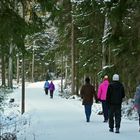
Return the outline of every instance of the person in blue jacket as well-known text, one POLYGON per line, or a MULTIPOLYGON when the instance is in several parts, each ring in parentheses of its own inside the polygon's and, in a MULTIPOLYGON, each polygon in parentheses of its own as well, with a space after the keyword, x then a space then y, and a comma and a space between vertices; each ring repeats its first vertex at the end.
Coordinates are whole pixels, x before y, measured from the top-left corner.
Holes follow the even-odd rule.
POLYGON ((49 83, 47 79, 46 80, 44 86, 45 94, 48 95, 49 83))

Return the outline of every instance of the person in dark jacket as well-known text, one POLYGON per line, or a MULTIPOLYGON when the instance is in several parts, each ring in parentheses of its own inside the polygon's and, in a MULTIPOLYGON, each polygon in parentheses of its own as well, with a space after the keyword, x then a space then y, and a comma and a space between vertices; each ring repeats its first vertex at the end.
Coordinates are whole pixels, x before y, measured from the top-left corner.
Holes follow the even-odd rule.
POLYGON ((90 121, 91 112, 93 103, 93 98, 97 99, 95 92, 95 90, 94 86, 90 84, 90 80, 88 76, 85 80, 85 85, 83 85, 80 91, 81 98, 83 99, 82 104, 83 105, 84 105, 85 110, 86 120, 87 122, 91 122, 90 121))
POLYGON ((119 82, 119 76, 118 74, 114 74, 112 80, 113 78, 113 82, 109 84, 109 86, 107 92, 107 96, 106 100, 109 107, 109 129, 110 127, 109 131, 111 132, 115 131, 113 130, 114 128, 114 117, 115 119, 115 123, 116 133, 119 133, 120 126, 121 120, 121 108, 122 100, 125 96, 124 88, 122 84, 122 83, 119 82))

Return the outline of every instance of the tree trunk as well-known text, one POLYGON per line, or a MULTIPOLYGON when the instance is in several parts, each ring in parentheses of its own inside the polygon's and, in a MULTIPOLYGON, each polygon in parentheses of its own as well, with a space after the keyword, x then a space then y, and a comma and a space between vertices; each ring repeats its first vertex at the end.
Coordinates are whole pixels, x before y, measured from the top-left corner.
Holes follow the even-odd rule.
POLYGON ((24 52, 22 52, 22 97, 21 101, 22 99, 21 108, 21 113, 23 114, 25 111, 25 69, 24 71, 25 67, 25 57, 24 59, 25 55, 24 57, 24 52))
MULTIPOLYGON (((75 70, 74 68, 75 74, 75 94, 78 95, 79 95, 79 67, 78 63, 76 63, 75 64, 75 70)), ((76 60, 80 59, 78 57, 78 51, 77 47, 75 47, 74 52, 75 52, 74 57, 75 57, 75 62, 76 62, 76 60)), ((75 32, 75 34, 76 34, 76 33, 75 32)), ((76 36, 75 37, 76 39, 76 36)))
MULTIPOLYGON (((72 15, 71 26, 71 56, 72 66, 71 71, 72 69, 71 74, 72 74, 71 78, 72 82, 71 89, 71 94, 75 94, 75 54, 74 41, 74 23, 73 22, 74 20, 72 15)), ((73 5, 72 8, 73 10, 73 5)))
POLYGON ((65 83, 64 88, 66 89, 67 88, 68 76, 68 56, 66 56, 65 61, 65 83))
POLYGON ((33 51, 32 60, 32 82, 34 82, 34 49, 33 47, 33 51))
POLYGON ((61 63, 61 93, 63 93, 63 82, 64 70, 64 64, 63 53, 62 51, 61 60, 62 58, 61 63))
MULTIPOLYGON (((25 49, 25 45, 23 44, 22 57, 22 89, 21 104, 21 113, 23 114, 25 111, 25 57, 24 59, 25 55, 25 51, 24 53, 25 49)), ((23 19, 24 18, 25 20, 25 13, 26 7, 26 3, 22 3, 21 13, 20 13, 23 19)), ((25 37, 24 39, 23 37, 23 42, 24 42, 25 37)))
POLYGON ((13 88, 13 52, 14 46, 11 42, 10 46, 9 55, 9 65, 8 78, 8 87, 13 88))
POLYGON ((2 82, 2 86, 6 86, 5 79, 5 58, 3 49, 1 48, 2 51, 1 56, 1 74, 2 82))
POLYGON ((110 29, 110 23, 108 17, 108 13, 106 13, 105 17, 104 30, 102 44, 102 70, 104 66, 107 65, 107 64, 109 60, 107 60, 111 58, 108 58, 109 54, 109 51, 106 50, 109 50, 108 45, 106 42, 108 38, 108 34, 110 29))
POLYGON ((0 80, 2 77, 2 59, 0 57, 0 80))
POLYGON ((17 53, 17 85, 19 82, 19 55, 17 53))

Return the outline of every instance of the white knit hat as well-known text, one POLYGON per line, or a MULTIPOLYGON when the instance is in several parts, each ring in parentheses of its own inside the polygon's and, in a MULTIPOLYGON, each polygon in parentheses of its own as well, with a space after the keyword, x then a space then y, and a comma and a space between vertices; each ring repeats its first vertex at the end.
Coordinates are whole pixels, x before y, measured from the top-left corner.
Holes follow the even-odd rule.
POLYGON ((119 75, 118 74, 114 74, 112 79, 114 80, 112 81, 119 81, 119 75))

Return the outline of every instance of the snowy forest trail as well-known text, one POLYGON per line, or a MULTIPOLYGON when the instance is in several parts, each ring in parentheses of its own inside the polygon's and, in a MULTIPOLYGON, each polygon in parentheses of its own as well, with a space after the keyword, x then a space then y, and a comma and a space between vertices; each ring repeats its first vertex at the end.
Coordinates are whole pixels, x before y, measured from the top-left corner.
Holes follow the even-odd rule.
POLYGON ((91 139, 96 140, 100 140, 104 139, 109 140, 139 140, 140 134, 138 131, 138 122, 136 121, 124 120, 123 118, 121 126, 120 132, 120 134, 111 133, 107 130, 109 130, 108 125, 107 123, 103 123, 103 118, 101 115, 97 115, 94 111, 92 111, 91 122, 87 123, 85 120, 84 108, 81 104, 81 101, 79 101, 72 99, 65 99, 58 96, 58 82, 54 81, 56 88, 53 99, 50 99, 49 95, 45 95, 43 88, 44 82, 37 82, 30 85, 26 87, 26 113, 30 114, 31 119, 30 120, 30 125, 26 130, 26 140, 78 140, 76 139, 83 140, 89 140, 91 139))

